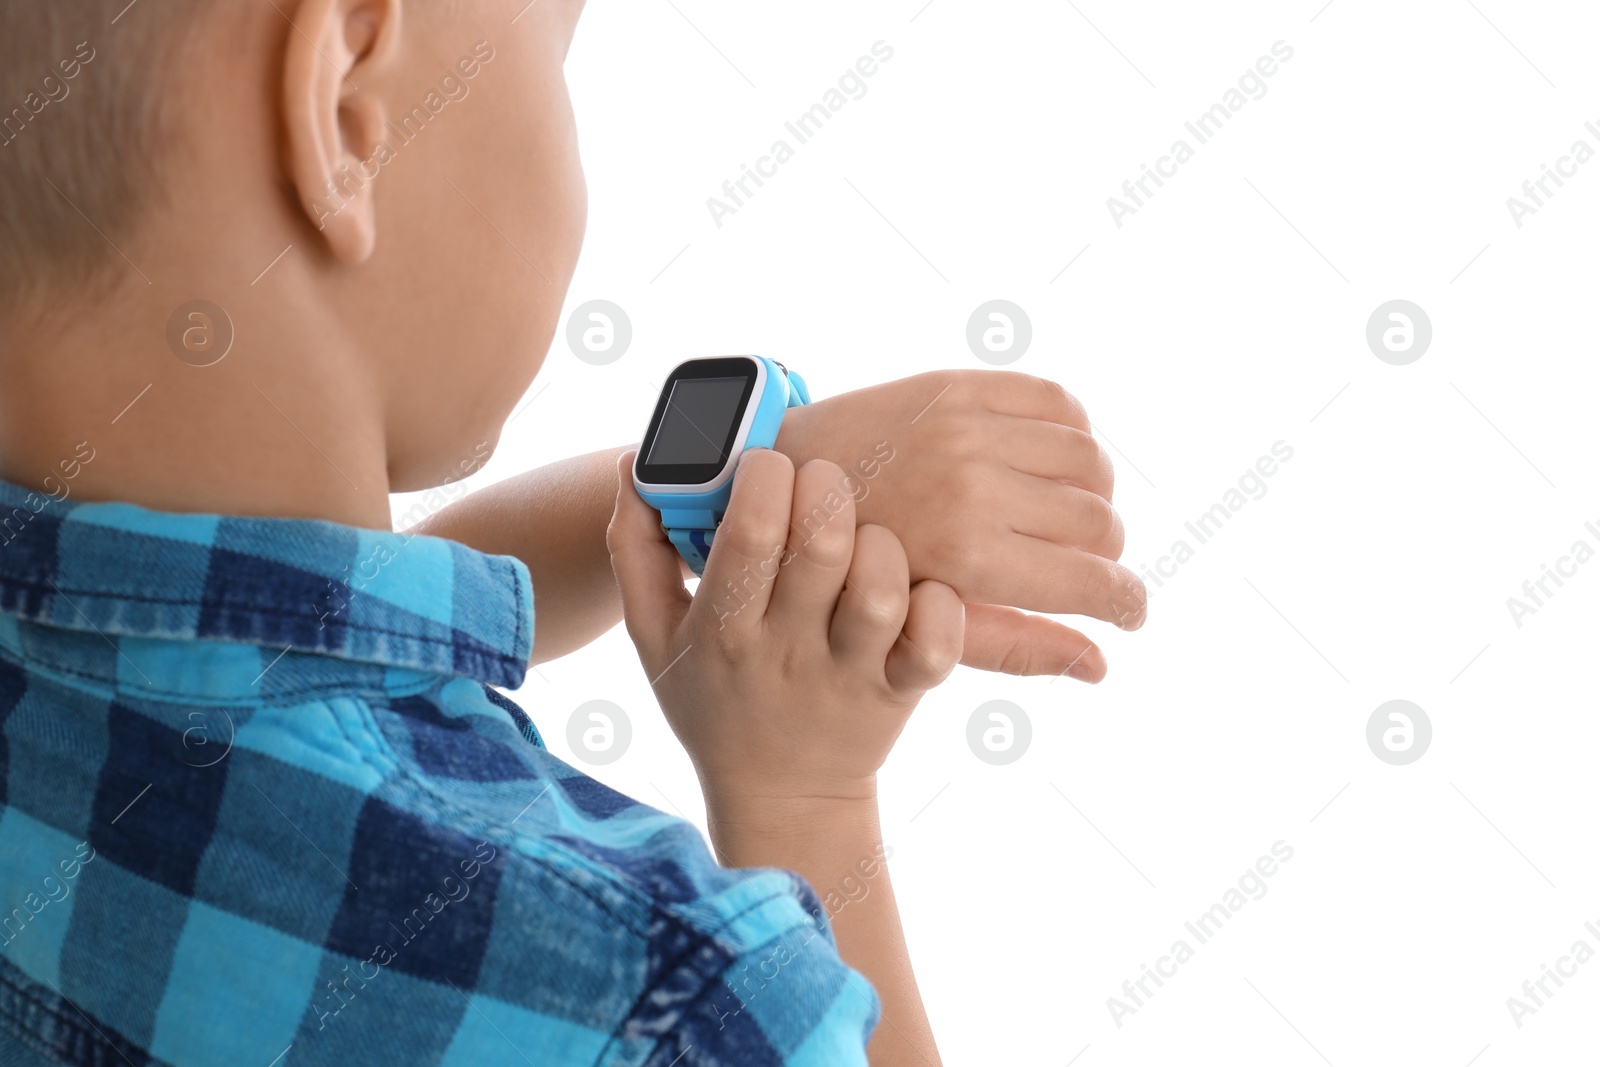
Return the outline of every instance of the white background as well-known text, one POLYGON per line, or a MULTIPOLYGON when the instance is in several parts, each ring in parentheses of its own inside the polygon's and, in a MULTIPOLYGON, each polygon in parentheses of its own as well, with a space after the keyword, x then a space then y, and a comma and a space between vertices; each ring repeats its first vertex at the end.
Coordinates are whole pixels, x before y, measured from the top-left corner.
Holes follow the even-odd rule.
MULTIPOLYGON (((531 402, 476 485, 568 454, 636 440, 666 370, 690 355, 759 351, 803 370, 818 397, 933 368, 982 366, 965 344, 967 316, 992 297, 1016 301, 1032 318, 1033 345, 1011 368, 1058 379, 1082 400, 1116 460, 1128 566, 1150 566, 1278 440, 1294 457, 1152 597, 1149 624, 1133 635, 1080 621, 1107 648, 1111 674, 1101 686, 961 672, 925 700, 882 776, 886 839, 920 983, 947 1063, 1550 1064, 1593 1062, 1600 961, 1588 963, 1518 1029, 1505 1001, 1582 938, 1600 952, 1600 865, 1594 853, 1598 560, 1517 626, 1505 602, 1597 525, 1593 237, 1600 198, 1600 160, 1588 164, 1518 229, 1505 201, 1571 147, 1600 112, 1593 48, 1600 18, 1588 5, 1481 1, 1179 4, 903 2, 748 4, 719 0, 590 4, 568 63, 591 193, 589 236, 567 308, 598 297, 626 308, 635 336, 623 358, 598 368, 574 357, 561 330, 531 402), (705 205, 881 39, 895 54, 829 124, 719 230, 705 205), (1417 702, 1433 722, 1432 747, 1409 767, 1381 763, 1365 742, 1368 716, 1394 697, 1417 702), (968 750, 966 722, 979 703, 1000 697, 1025 709, 1034 737, 1020 761, 991 767, 968 750), (1435 337, 1420 361, 1392 367, 1366 347, 1368 315, 1396 297, 1426 309, 1435 337), (1213 941, 1201 946, 1184 930, 1280 839, 1295 853, 1213 941), (1294 57, 1204 146, 1183 130, 1281 39, 1294 57), (1197 154, 1119 230, 1105 201, 1182 136, 1197 154), (1118 1028, 1106 1002, 1182 936, 1197 955, 1118 1028)), ((614 700, 632 720, 632 747, 594 775, 648 803, 701 820, 698 788, 620 628, 581 653, 542 667, 518 694, 557 753, 588 769, 567 744, 567 719, 584 700, 614 700)))

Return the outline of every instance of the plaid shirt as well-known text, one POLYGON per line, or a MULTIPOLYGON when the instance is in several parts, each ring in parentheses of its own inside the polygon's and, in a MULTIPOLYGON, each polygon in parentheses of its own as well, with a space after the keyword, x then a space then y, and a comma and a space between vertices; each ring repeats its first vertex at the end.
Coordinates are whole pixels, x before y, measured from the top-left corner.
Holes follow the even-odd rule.
POLYGON ((879 1004, 868 982, 840 961, 821 906, 806 883, 785 871, 720 869, 694 827, 622 796, 550 755, 529 717, 494 689, 522 683, 532 642, 533 594, 525 565, 439 539, 361 530, 319 521, 158 513, 125 504, 61 501, 0 482, 0 1066, 80 1065, 623 1064, 662 1067, 861 1064, 879 1004))

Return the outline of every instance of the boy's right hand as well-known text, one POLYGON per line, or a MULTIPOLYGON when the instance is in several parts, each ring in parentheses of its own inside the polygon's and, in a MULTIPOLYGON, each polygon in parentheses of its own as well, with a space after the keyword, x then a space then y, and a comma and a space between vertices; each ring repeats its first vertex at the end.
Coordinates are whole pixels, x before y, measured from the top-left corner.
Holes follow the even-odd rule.
POLYGON ((875 800, 875 776, 922 694, 947 676, 961 657, 965 608, 951 587, 931 580, 910 585, 906 555, 894 533, 879 525, 857 527, 853 502, 839 466, 815 459, 796 471, 787 457, 770 450, 753 450, 740 459, 731 500, 695 597, 686 591, 678 554, 662 531, 659 514, 641 500, 632 486, 632 451, 620 457, 618 503, 607 535, 628 629, 666 717, 696 766, 713 819, 734 810, 741 821, 761 809, 875 800))
POLYGON ((826 902, 831 888, 872 869, 872 889, 829 917, 841 958, 871 981, 883 1008, 868 1051, 873 1067, 938 1065, 939 1055, 916 985, 886 865, 876 798, 876 774, 922 694, 947 676, 961 657, 965 607, 950 587, 932 580, 911 585, 906 553, 890 529, 870 524, 857 528, 854 504, 838 465, 814 459, 797 470, 782 453, 759 449, 741 457, 731 498, 696 595, 687 593, 678 554, 661 530, 659 515, 638 497, 631 478, 632 451, 620 457, 618 502, 607 534, 628 628, 666 717, 696 765, 706 800, 708 829, 721 861, 729 867, 782 867, 800 873, 826 902))

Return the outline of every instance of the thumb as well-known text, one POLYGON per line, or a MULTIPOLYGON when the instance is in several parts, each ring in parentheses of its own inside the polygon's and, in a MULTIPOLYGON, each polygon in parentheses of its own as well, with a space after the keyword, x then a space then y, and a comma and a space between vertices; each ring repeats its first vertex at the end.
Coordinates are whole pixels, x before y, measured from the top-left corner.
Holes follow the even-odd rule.
POLYGON ((659 513, 641 499, 634 485, 632 471, 635 450, 628 450, 619 457, 616 507, 607 531, 607 543, 621 596, 627 629, 647 666, 658 665, 693 600, 684 585, 679 554, 667 538, 661 526, 659 513))
POLYGON ((962 664, 976 669, 1019 675, 1066 675, 1085 682, 1098 683, 1106 674, 1106 661, 1100 649, 1085 635, 1048 618, 997 605, 969 603, 966 609, 966 627, 962 664))

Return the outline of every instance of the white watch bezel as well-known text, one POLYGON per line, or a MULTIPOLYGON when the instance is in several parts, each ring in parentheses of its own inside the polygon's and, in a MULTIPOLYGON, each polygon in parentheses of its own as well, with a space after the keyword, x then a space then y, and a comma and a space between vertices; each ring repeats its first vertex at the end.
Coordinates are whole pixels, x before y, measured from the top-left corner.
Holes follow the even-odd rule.
MULTIPOLYGON (((749 360, 756 368, 756 381, 736 434, 729 459, 715 478, 697 485, 667 484, 644 482, 635 477, 636 487, 643 492, 680 495, 695 495, 716 492, 730 481, 737 466, 737 458, 743 451, 747 442, 768 383, 768 370, 765 361, 748 355, 737 357, 749 360)), ((645 442, 641 441, 639 447, 642 456, 645 442)))

